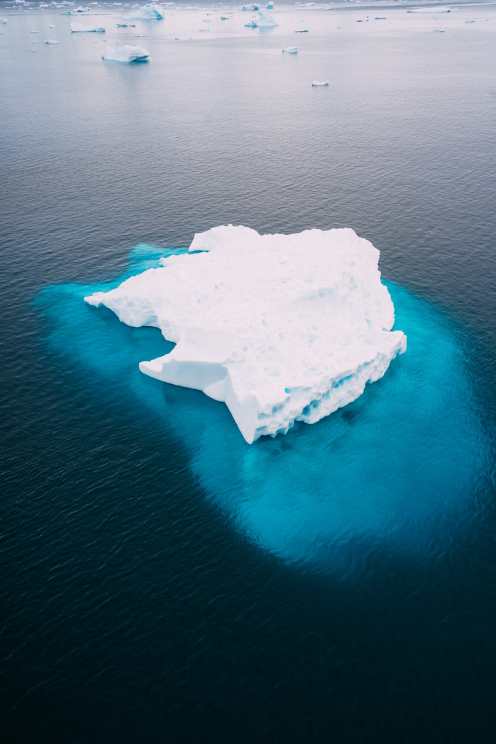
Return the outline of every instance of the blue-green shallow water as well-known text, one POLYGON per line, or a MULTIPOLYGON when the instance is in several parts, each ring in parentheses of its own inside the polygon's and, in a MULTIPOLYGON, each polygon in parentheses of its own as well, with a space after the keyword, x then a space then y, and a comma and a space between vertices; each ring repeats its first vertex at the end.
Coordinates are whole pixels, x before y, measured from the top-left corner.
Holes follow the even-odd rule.
POLYGON ((192 470, 210 500, 228 516, 230 523, 259 547, 292 564, 303 564, 309 569, 333 573, 339 579, 355 579, 354 573, 367 571, 377 549, 399 554, 424 563, 446 550, 461 528, 467 529, 466 519, 479 483, 488 472, 490 450, 468 372, 464 349, 468 343, 460 330, 437 310, 395 285, 389 284, 396 307, 397 326, 408 335, 408 353, 395 361, 385 379, 369 387, 358 401, 316 425, 297 425, 286 437, 264 438, 251 447, 245 443, 225 407, 194 391, 183 390, 148 379, 138 371, 138 361, 159 356, 171 347, 156 329, 128 329, 107 310, 95 310, 82 302, 85 295, 116 285, 129 275, 157 265, 160 257, 169 253, 140 244, 130 254, 130 270, 110 285, 65 285, 46 288, 35 303, 50 317, 50 340, 56 352, 70 355, 88 378, 89 393, 98 396, 102 377, 117 387, 122 407, 143 405, 142 417, 157 416, 163 423, 166 435, 177 436, 184 444, 192 470))

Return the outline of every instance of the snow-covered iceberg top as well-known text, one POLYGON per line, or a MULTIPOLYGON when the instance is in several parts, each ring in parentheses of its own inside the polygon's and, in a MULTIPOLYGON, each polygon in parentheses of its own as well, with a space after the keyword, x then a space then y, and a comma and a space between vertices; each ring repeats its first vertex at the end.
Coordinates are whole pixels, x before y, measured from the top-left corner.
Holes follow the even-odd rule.
POLYGON ((149 62, 150 58, 150 55, 148 51, 140 47, 129 45, 124 45, 117 47, 107 47, 102 59, 106 61, 118 62, 132 64, 149 62))
POLYGON ((130 327, 151 326, 159 328, 163 336, 177 344, 169 354, 139 364, 141 371, 162 381, 197 389, 214 399, 225 402, 248 444, 261 436, 287 432, 295 421, 314 423, 361 396, 367 383, 381 379, 393 358, 406 350, 406 337, 402 331, 393 331, 394 307, 378 268, 379 252, 368 240, 358 237, 352 229, 310 230, 290 235, 275 234, 261 235, 248 227, 220 226, 194 236, 188 253, 162 258, 162 265, 130 278, 111 291, 94 293, 84 299, 92 306, 105 305, 130 327))

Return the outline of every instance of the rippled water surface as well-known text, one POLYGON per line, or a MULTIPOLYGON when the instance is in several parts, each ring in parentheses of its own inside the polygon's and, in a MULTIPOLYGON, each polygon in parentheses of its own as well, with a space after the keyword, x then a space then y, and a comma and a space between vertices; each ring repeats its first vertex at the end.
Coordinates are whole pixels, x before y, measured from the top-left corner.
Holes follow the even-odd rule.
POLYGON ((108 39, 69 35, 69 19, 53 12, 0 10, 9 23, 0 27, 1 274, 3 475, 0 556, 2 724, 7 742, 399 741, 490 741, 492 737, 496 563, 494 492, 496 148, 495 9, 475 6, 445 14, 407 14, 404 9, 331 11, 278 9, 276 31, 263 34, 242 28, 245 14, 232 10, 221 23, 219 10, 171 10, 166 22, 118 32, 116 9, 97 9, 108 39), (168 346, 155 329, 127 329, 111 313, 84 305, 83 295, 154 265, 173 246, 186 247, 195 231, 230 221, 273 232, 350 225, 381 249, 381 267, 397 307, 397 325, 408 333, 409 351, 355 403, 314 426, 298 425, 287 435, 246 446, 225 408, 199 393, 162 384, 140 375, 136 362, 162 353, 168 346), (152 63, 135 67, 104 64, 100 53, 118 35, 151 51, 152 63), (329 79, 329 89, 311 89, 311 79, 329 79), (296 58, 281 54, 281 48, 298 44, 296 58), (60 45, 44 46, 43 40, 55 32, 60 45))

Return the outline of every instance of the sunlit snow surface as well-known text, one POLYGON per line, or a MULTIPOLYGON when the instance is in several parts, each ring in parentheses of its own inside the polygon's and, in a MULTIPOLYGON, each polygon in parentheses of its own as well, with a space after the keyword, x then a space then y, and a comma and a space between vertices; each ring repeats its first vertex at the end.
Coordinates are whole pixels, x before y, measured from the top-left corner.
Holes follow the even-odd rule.
MULTIPOLYGON (((97 397, 109 381, 123 405, 137 411, 146 428, 149 417, 160 417, 168 434, 178 436, 189 455, 191 471, 208 496, 249 540, 287 562, 303 564, 315 570, 334 572, 345 578, 366 570, 364 563, 375 547, 422 559, 434 544, 440 553, 454 538, 474 489, 487 463, 488 450, 466 364, 463 335, 444 315, 403 288, 387 283, 396 308, 396 322, 408 336, 408 353, 396 359, 386 377, 368 388, 357 401, 312 426, 297 424, 286 437, 262 438, 249 448, 239 435, 226 408, 197 391, 166 385, 140 374, 137 364, 141 359, 155 357, 171 348, 154 328, 128 328, 106 310, 96 310, 82 302, 84 296, 119 285, 125 275, 110 284, 81 285, 69 284, 45 288, 36 302, 48 319, 48 338, 52 349, 78 364, 88 380, 89 394, 97 397)), ((159 258, 179 252, 139 246, 131 252, 128 276, 159 265, 159 258)))
POLYGON ((285 434, 298 420, 313 424, 359 397, 367 384, 382 378, 394 358, 406 350, 406 338, 402 330, 393 330, 395 310, 378 268, 379 250, 351 229, 307 230, 292 234, 263 234, 244 226, 223 225, 195 235, 187 255, 168 257, 160 268, 150 270, 128 280, 109 292, 97 292, 84 298, 91 305, 111 309, 121 321, 133 327, 150 326, 159 328, 164 338, 177 344, 171 353, 140 362, 141 371, 157 379, 199 390, 226 405, 248 444, 264 435, 285 434))

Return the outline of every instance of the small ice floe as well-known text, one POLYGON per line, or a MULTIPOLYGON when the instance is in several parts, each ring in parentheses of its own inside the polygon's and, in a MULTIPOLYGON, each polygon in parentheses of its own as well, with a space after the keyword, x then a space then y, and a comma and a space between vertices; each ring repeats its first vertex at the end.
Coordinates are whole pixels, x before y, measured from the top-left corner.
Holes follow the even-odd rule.
POLYGON ((220 16, 220 20, 222 21, 226 21, 230 19, 229 18, 228 16, 220 16))
POLYGON ((465 24, 472 24, 476 23, 476 21, 472 19, 473 20, 467 20, 466 19, 465 24))
POLYGON ((379 17, 374 17, 374 20, 377 21, 381 20, 385 20, 388 18, 383 16, 377 16, 379 17))
POLYGON ((297 55, 298 53, 298 48, 296 47, 288 47, 282 49, 282 53, 293 55, 297 55))
POLYGON ((148 51, 140 47, 129 45, 124 45, 119 47, 110 47, 105 50, 105 54, 102 56, 102 60, 106 61, 117 62, 128 64, 146 63, 150 61, 150 55, 148 51))
POLYGON ((116 28, 128 28, 129 26, 129 24, 125 23, 117 23, 116 26, 116 28))
POLYGON ((445 33, 446 31, 446 29, 438 28, 436 28, 432 30, 434 31, 432 32, 437 33, 445 33))
POLYGON ((38 30, 32 30, 31 29, 30 34, 38 34, 41 32, 38 30))
POLYGON ((323 81, 315 80, 311 82, 312 87, 329 87, 330 84, 329 81, 323 81))
POLYGON ((295 33, 308 33, 309 31, 309 30, 305 28, 306 29, 299 29, 295 30, 295 33))
POLYGON ((253 29, 257 28, 257 22, 254 20, 250 20, 248 23, 244 24, 244 27, 253 29))
POLYGON ((8 20, 5 18, 1 18, 0 20, 0 24, 2 25, 6 25, 8 24, 8 20))
POLYGON ((274 8, 274 3, 272 2, 268 2, 265 7, 266 7, 267 10, 273 10, 274 8))
POLYGON ((244 11, 258 11, 260 7, 258 4, 244 4, 246 5, 242 5, 241 10, 244 11))
POLYGON ((59 41, 54 39, 48 39, 44 41, 45 46, 46 45, 58 45, 59 43, 59 41))
POLYGON ((48 28, 51 30, 55 29, 55 26, 52 24, 53 25, 49 25, 48 28))
POLYGON ((71 33, 106 33, 106 29, 101 26, 77 26, 71 23, 70 27, 71 33))

